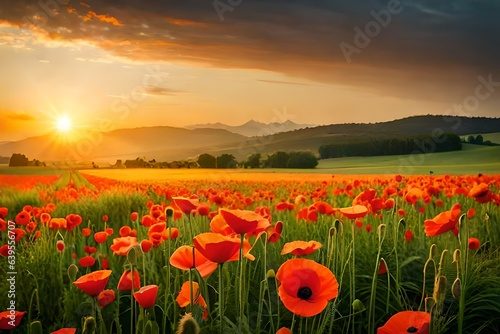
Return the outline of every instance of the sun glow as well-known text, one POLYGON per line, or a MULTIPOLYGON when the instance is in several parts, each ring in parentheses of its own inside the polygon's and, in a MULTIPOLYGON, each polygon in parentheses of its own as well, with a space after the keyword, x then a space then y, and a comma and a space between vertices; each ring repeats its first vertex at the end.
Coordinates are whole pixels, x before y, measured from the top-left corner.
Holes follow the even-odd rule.
POLYGON ((71 130, 72 128, 72 124, 71 119, 67 116, 61 116, 56 122, 56 127, 59 132, 67 132, 71 130))

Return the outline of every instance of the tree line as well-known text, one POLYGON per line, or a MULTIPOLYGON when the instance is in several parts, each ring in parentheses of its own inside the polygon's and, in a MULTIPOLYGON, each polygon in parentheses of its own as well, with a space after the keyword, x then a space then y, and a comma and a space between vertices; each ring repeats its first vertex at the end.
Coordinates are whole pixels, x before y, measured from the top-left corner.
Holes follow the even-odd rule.
POLYGON ((399 138, 373 138, 352 142, 336 143, 325 145, 320 145, 319 150, 320 158, 322 159, 343 157, 364 156, 402 155, 417 153, 428 153, 458 150, 462 149, 462 143, 460 137, 455 134, 447 133, 439 136, 423 135, 415 137, 399 138))
POLYGON ((232 154, 223 154, 216 157, 210 154, 205 153, 200 155, 197 160, 198 165, 202 168, 235 168, 239 167, 248 168, 315 168, 318 164, 318 159, 316 155, 308 151, 295 151, 289 152, 279 151, 263 157, 260 153, 250 154, 246 160, 238 163, 232 154))

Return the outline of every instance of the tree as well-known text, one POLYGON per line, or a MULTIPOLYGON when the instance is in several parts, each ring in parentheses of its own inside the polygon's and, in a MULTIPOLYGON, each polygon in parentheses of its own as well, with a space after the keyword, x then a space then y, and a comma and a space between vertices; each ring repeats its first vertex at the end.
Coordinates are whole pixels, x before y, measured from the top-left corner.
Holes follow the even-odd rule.
POLYGON ((216 168, 216 158, 212 155, 205 153, 206 154, 202 154, 198 157, 197 162, 201 168, 216 168))
POLYGON ((318 164, 318 159, 313 153, 305 151, 301 152, 292 152, 289 154, 289 158, 287 166, 289 168, 315 168, 318 164))
POLYGON ((223 154, 219 156, 218 155, 216 162, 216 168, 236 168, 237 166, 237 162, 232 154, 223 154))
POLYGON ((473 135, 469 135, 467 138, 467 142, 473 144, 475 144, 475 139, 473 135))
POLYGON ((475 139, 475 144, 481 145, 483 144, 483 140, 484 140, 482 135, 477 135, 475 139))
POLYGON ((271 155, 269 155, 264 163, 265 167, 272 168, 287 168, 288 165, 289 155, 288 153, 281 151, 277 151, 279 152, 276 152, 271 155))
POLYGON ((10 168, 11 167, 28 166, 29 160, 24 154, 21 154, 15 153, 11 156, 9 164, 10 168))
POLYGON ((249 155, 247 159, 244 163, 244 167, 247 168, 257 168, 261 167, 261 154, 259 153, 256 153, 249 155))

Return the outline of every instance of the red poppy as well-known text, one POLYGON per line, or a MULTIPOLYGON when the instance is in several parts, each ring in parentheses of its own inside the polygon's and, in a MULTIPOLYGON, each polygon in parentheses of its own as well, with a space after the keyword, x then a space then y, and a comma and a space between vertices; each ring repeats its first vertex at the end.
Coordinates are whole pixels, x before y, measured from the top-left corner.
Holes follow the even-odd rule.
POLYGON ((83 256, 78 262, 81 267, 90 267, 94 265, 95 263, 95 258, 94 258, 91 256, 83 256))
POLYGON ((197 249, 190 246, 181 246, 175 251, 170 258, 170 264, 176 268, 183 270, 189 270, 195 267, 203 278, 207 277, 217 269, 217 263, 213 262, 209 260, 199 251, 197 249))
POLYGON ((93 231, 89 228, 83 228, 81 231, 83 236, 88 237, 92 232, 93 231))
POLYGON ((15 220, 16 224, 19 225, 24 225, 28 224, 31 218, 29 212, 23 210, 16 215, 15 220))
POLYGON ((451 210, 442 212, 432 219, 425 220, 424 223, 425 227, 424 230, 427 236, 436 236, 440 234, 444 233, 448 231, 452 231, 456 236, 458 233, 458 229, 457 225, 459 216, 461 211, 461 205, 458 203, 453 206, 451 210))
POLYGON ((101 268, 102 270, 106 270, 109 269, 109 260, 107 258, 103 258, 101 262, 101 268))
POLYGON ((387 269, 385 261, 381 260, 379 265, 378 274, 380 275, 387 274, 387 269))
POLYGON ((143 240, 142 240, 140 244, 141 250, 145 253, 149 252, 153 245, 153 242, 151 240, 145 239, 143 240))
POLYGON ((97 297, 97 301, 100 307, 103 308, 113 302, 115 299, 116 298, 114 290, 110 289, 106 290, 101 291, 97 297))
POLYGON ((135 222, 136 220, 137 222, 138 217, 138 213, 136 212, 132 212, 130 215, 130 219, 135 222))
POLYGON ((476 250, 480 248, 480 240, 476 238, 469 238, 468 243, 468 245, 469 249, 474 250, 476 250))
POLYGON ((25 226, 25 230, 29 233, 30 233, 34 232, 37 226, 37 223, 35 221, 31 221, 25 226))
MULTIPOLYGON (((184 282, 178 295, 176 298, 176 302, 178 303, 179 307, 184 308, 190 304, 191 288, 190 289, 191 283, 188 281, 184 282)), ((208 310, 206 302, 201 294, 198 282, 192 282, 193 290, 194 302, 198 305, 203 306, 204 310, 202 317, 205 321, 208 317, 208 310)))
POLYGON ((65 244, 63 240, 58 240, 56 243, 56 247, 59 252, 63 252, 65 248, 65 244))
POLYGON ((85 247, 84 245, 84 252, 89 255, 92 254, 96 253, 97 252, 97 248, 95 247, 90 246, 86 245, 85 247))
MULTIPOLYGON (((129 270, 125 270, 122 275, 118 283, 117 287, 119 291, 128 291, 132 290, 132 272, 129 270)), ((133 276, 133 285, 134 289, 139 289, 141 285, 140 282, 140 276, 138 271, 134 269, 133 276)))
POLYGON ((128 226, 123 226, 119 229, 119 233, 120 237, 125 237, 129 236, 130 232, 131 232, 131 228, 128 226))
POLYGON ((76 328, 61 328, 61 329, 51 332, 51 334, 75 334, 76 332, 76 328))
POLYGON ((40 222, 41 220, 42 224, 47 225, 48 223, 51 219, 51 215, 49 213, 43 212, 45 213, 41 213, 40 218, 40 222))
POLYGON ((270 224, 269 220, 256 213, 252 211, 246 210, 234 210, 220 209, 219 211, 223 218, 226 222, 236 234, 245 234, 249 233, 255 235, 265 230, 270 224))
POLYGON ((105 242, 106 242, 108 235, 105 231, 100 231, 102 232, 96 232, 94 235, 94 239, 97 243, 101 244, 105 242))
POLYGON ((317 250, 322 247, 322 244, 316 241, 312 240, 308 242, 304 241, 293 241, 285 244, 281 252, 281 255, 283 255, 291 253, 296 256, 301 256, 311 254, 315 252, 317 250))
POLYGON ((289 328, 283 327, 279 329, 276 333, 277 334, 291 334, 291 330, 289 328))
POLYGON ((153 307, 155 304, 158 290, 158 286, 156 285, 148 285, 143 287, 138 291, 134 293, 134 297, 141 307, 146 308, 153 307))
POLYGON ((211 220, 210 225, 210 229, 212 232, 227 236, 228 235, 234 234, 234 232, 224 219, 222 215, 218 212, 211 220))
POLYGON ((278 241, 280 237, 282 232, 283 224, 281 221, 279 221, 273 226, 269 226, 266 231, 267 233, 268 242, 273 243, 277 242, 278 241))
POLYGON ((82 217, 76 214, 71 214, 66 216, 67 225, 66 229, 69 231, 72 231, 75 227, 79 226, 82 222, 82 217))
POLYGON ((114 254, 120 256, 126 256, 129 250, 135 246, 140 245, 135 237, 129 237, 131 236, 127 237, 122 237, 113 239, 113 245, 110 247, 114 254))
POLYGON ((7 223, 4 219, 0 218, 0 232, 5 231, 7 228, 7 223))
POLYGON ((91 296, 96 296, 103 290, 107 283, 112 272, 111 270, 98 270, 86 275, 82 276, 73 283, 76 286, 81 290, 87 294, 91 296))
POLYGON ((397 211, 398 215, 399 215, 403 217, 405 217, 405 213, 406 214, 404 209, 400 209, 397 211))
POLYGON ((429 330, 430 320, 430 314, 426 312, 416 311, 403 311, 397 313, 390 318, 383 326, 378 328, 377 334, 388 334, 405 333, 428 334, 429 330))
POLYGON ((13 232, 15 236, 15 239, 14 239, 16 243, 23 238, 26 234, 26 233, 23 229, 19 228, 15 228, 12 230, 12 234, 13 232))
POLYGON ((192 211, 196 210, 196 209, 199 204, 199 200, 197 199, 193 199, 181 197, 172 197, 172 199, 176 206, 185 214, 189 216, 190 215, 192 211))
POLYGON ((228 261, 239 251, 241 242, 239 238, 235 237, 225 236, 215 233, 203 233, 198 235, 193 239, 194 247, 202 254, 208 259, 213 262, 219 263, 223 263, 228 261))
POLYGON ((111 228, 106 228, 105 232, 109 235, 107 236, 112 236, 114 234, 114 230, 111 228))
POLYGON ((353 219, 362 218, 368 213, 368 209, 363 205, 355 205, 353 206, 339 209, 343 216, 349 219, 353 219))
POLYGON ((106 215, 103 215, 102 220, 105 222, 107 222, 109 219, 110 218, 106 215))
POLYGON ((0 207, 0 217, 1 219, 5 219, 7 217, 8 213, 8 208, 6 207, 0 207))
POLYGON ((414 205, 415 205, 417 201, 421 198, 422 198, 422 190, 418 188, 415 187, 408 190, 404 198, 406 202, 411 204, 414 205))
POLYGON ((471 219, 475 216, 476 212, 477 211, 473 208, 470 208, 467 212, 467 218, 471 219))
POLYGON ((478 203, 483 203, 483 204, 488 202, 491 201, 493 194, 489 188, 487 184, 483 183, 480 184, 475 186, 469 191, 469 197, 473 197, 478 203))
POLYGON ((338 296, 338 283, 333 273, 326 267, 312 260, 299 258, 289 260, 282 264, 275 276, 280 283, 278 293, 281 300, 286 308, 295 314, 306 317, 314 316, 324 310, 328 302, 338 296))
POLYGON ((0 247, 0 255, 5 257, 9 256, 9 246, 10 245, 6 244, 0 247))
POLYGON ((414 235, 412 231, 408 229, 408 230, 405 231, 405 238, 406 242, 410 242, 413 239, 414 235))
POLYGON ((23 317, 26 312, 14 311, 13 309, 12 311, 8 310, 0 313, 0 329, 5 330, 10 330, 15 328, 18 327, 23 317))

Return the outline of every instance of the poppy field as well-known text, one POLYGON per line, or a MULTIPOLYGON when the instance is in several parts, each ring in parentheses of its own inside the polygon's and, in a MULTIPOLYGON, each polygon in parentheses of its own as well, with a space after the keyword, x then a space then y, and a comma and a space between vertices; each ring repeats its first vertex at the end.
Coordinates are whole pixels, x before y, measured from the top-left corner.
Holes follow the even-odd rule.
POLYGON ((76 171, 64 171, 56 175, 0 175, 0 330, 10 333, 379 333, 500 333, 500 313, 500 175, 366 175, 252 174, 237 178, 182 178, 166 181, 122 180, 101 177, 76 171))

